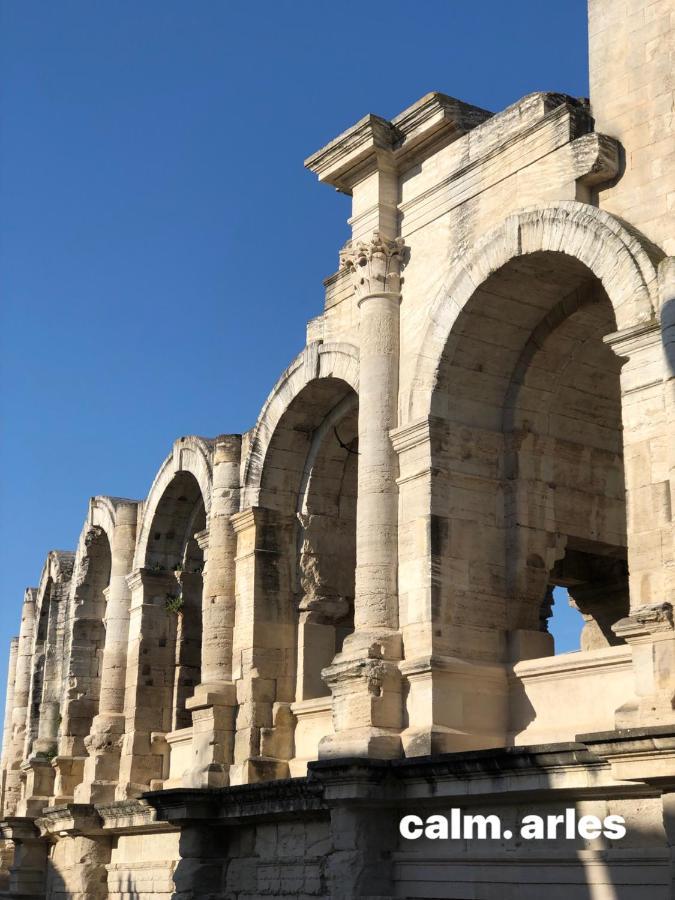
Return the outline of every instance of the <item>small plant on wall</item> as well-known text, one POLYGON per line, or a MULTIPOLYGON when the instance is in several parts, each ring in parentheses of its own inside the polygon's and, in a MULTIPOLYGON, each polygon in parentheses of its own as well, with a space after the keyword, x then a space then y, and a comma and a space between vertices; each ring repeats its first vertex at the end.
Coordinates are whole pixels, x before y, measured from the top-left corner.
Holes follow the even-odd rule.
POLYGON ((184 602, 182 593, 175 594, 171 593, 167 593, 165 606, 167 611, 176 615, 182 615, 184 602))

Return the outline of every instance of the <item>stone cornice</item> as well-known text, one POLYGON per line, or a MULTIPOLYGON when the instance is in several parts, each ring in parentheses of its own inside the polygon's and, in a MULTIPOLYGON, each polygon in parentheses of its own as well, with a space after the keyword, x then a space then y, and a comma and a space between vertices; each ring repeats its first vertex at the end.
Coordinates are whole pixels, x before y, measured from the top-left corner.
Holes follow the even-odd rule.
POLYGON ((103 832, 101 819, 97 811, 91 804, 70 803, 47 808, 42 815, 36 818, 35 823, 42 835, 74 836, 79 834, 94 835, 103 832))
POLYGON ((142 799, 131 798, 104 804, 96 804, 95 808, 101 818, 103 827, 107 833, 140 833, 172 830, 170 826, 162 822, 158 822, 155 809, 142 799))
MULTIPOLYGON (((334 804, 367 799, 382 804, 398 804, 407 797, 417 799, 446 796, 449 800, 464 797, 496 798, 516 792, 551 798, 552 785, 551 774, 564 773, 567 779, 561 783, 560 792, 569 791, 569 776, 576 777, 576 797, 605 796, 608 788, 620 788, 622 795, 651 793, 644 784, 613 781, 608 762, 613 742, 620 742, 624 751, 629 749, 623 731, 604 735, 587 735, 574 742, 492 749, 389 760, 355 758, 327 759, 308 763, 308 777, 201 790, 179 788, 145 793, 142 799, 157 810, 158 819, 176 824, 202 821, 225 826, 263 820, 275 815, 290 816, 301 811, 330 809, 334 804)), ((665 732, 652 735, 634 735, 632 740, 647 741, 643 749, 661 756, 671 748, 673 740, 665 732)))
POLYGON ((220 821, 223 825, 237 823, 241 819, 265 819, 271 815, 293 813, 310 810, 319 810, 325 808, 322 799, 323 789, 321 785, 306 778, 297 778, 215 789, 195 789, 179 788, 145 793, 142 798, 157 811, 158 819, 176 824, 186 821, 203 820, 220 821))
POLYGON ((602 134, 593 132, 579 137, 571 143, 576 180, 580 183, 590 187, 605 183, 618 175, 620 168, 620 146, 617 140, 602 134))
POLYGON ((23 841, 38 840, 39 834, 33 818, 15 816, 4 818, 0 823, 0 833, 6 840, 23 841))
POLYGON ((200 549, 203 551, 207 550, 209 545, 209 530, 204 528, 203 530, 194 534, 194 537, 200 549))
MULTIPOLYGON (((566 119, 569 123, 567 142, 572 141, 592 131, 592 122, 587 101, 561 94, 540 92, 528 95, 496 115, 441 93, 429 93, 390 121, 374 115, 367 116, 307 159, 304 165, 324 181, 349 194, 357 183, 377 168, 401 171, 412 166, 436 147, 450 143, 476 130, 479 139, 467 145, 468 161, 474 164, 495 150, 515 140, 545 121, 566 119)), ((613 176, 618 160, 615 143, 603 136, 579 144, 576 154, 580 160, 577 178, 585 178, 587 184, 594 184, 613 176)))
POLYGON ((229 518, 235 533, 243 532, 254 527, 259 519, 259 514, 260 508, 256 507, 251 507, 234 514, 229 518))
POLYGON ((425 418, 390 430, 389 434, 395 451, 399 454, 423 444, 428 444, 431 439, 431 433, 433 425, 431 418, 425 418))
POLYGON ((660 786, 663 790, 667 785, 670 791, 675 781, 675 729, 672 725, 629 729, 618 729, 612 732, 604 732, 579 735, 576 739, 584 743, 595 756, 608 761, 611 765, 612 773, 615 779, 660 786))
POLYGON ((533 164, 557 150, 570 147, 572 171, 576 180, 588 186, 597 184, 615 176, 618 163, 618 144, 614 139, 591 132, 586 107, 560 95, 531 95, 486 122, 464 139, 467 143, 466 152, 458 156, 459 162, 440 182, 431 185, 400 203, 401 234, 406 236, 441 215, 533 164))
POLYGON ((454 140, 491 117, 491 113, 441 93, 435 92, 426 95, 391 121, 372 114, 365 117, 307 159, 304 164, 322 180, 347 193, 351 193, 353 186, 381 163, 394 167, 404 162, 411 164, 411 158, 420 147, 443 137, 446 141, 454 140))
POLYGON ((392 124, 401 137, 401 144, 396 156, 398 165, 409 161, 412 154, 442 136, 447 140, 454 140, 491 118, 493 114, 489 111, 463 102, 453 97, 437 92, 433 92, 426 95, 394 118, 392 124))
POLYGON ((609 334, 603 338, 603 342, 610 346, 618 356, 628 358, 635 353, 660 343, 661 339, 661 325, 656 318, 629 328, 609 334))
POLYGON ((320 181, 324 181, 349 194, 353 185, 376 160, 378 152, 392 150, 399 136, 391 122, 373 114, 369 114, 304 161, 304 165, 318 176, 320 181))
POLYGON ((145 568, 140 568, 125 576, 128 587, 132 591, 140 587, 164 582, 170 584, 175 581, 174 573, 165 570, 159 571, 155 571, 145 568))
POLYGON ((629 643, 637 643, 650 642, 655 636, 660 635, 675 640, 675 628, 673 618, 673 609, 670 603, 664 603, 647 606, 637 609, 629 616, 621 619, 611 628, 616 635, 629 643))

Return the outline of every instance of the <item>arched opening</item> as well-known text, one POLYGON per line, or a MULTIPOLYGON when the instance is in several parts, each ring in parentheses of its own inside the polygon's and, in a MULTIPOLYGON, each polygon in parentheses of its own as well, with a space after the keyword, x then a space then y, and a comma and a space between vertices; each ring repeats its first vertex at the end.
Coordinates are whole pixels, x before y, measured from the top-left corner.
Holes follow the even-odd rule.
MULTIPOLYGON (((50 600, 53 588, 53 580, 48 576, 39 604, 34 643, 31 680, 29 695, 29 705, 27 721, 26 746, 26 758, 39 751, 35 745, 41 718, 41 710, 45 669, 46 644, 49 632, 50 600)), ((54 742, 53 748, 47 747, 46 752, 55 749, 56 733, 58 726, 58 707, 52 716, 54 720, 53 736, 54 742)))
POLYGON ((157 505, 149 533, 145 556, 145 568, 155 572, 171 573, 176 582, 166 593, 167 630, 161 639, 171 650, 171 663, 169 671, 164 672, 165 703, 164 718, 166 730, 171 731, 191 726, 191 716, 184 706, 201 677, 202 601, 204 557, 203 549, 206 525, 206 516, 204 500, 197 480, 190 472, 180 471, 172 479, 157 505))
POLYGON ((439 645, 448 653, 495 661, 547 656, 555 652, 548 625, 555 587, 566 587, 585 620, 580 647, 594 650, 617 642, 610 626, 629 611, 619 361, 602 338, 617 329, 613 308, 599 280, 580 261, 560 253, 538 252, 512 259, 478 287, 454 322, 438 372, 432 404, 436 472, 432 501, 437 537, 435 553, 439 645))
POLYGON ((90 731, 93 719, 98 711, 105 637, 105 615, 112 560, 110 543, 106 531, 98 525, 87 529, 81 540, 76 563, 73 590, 69 601, 66 622, 66 645, 68 689, 64 696, 64 705, 59 736, 59 756, 84 757, 87 751, 84 741, 90 731))
POLYGON ((46 581, 39 613, 33 680, 32 713, 34 725, 32 730, 33 734, 32 755, 52 758, 56 755, 58 733, 61 721, 62 680, 62 670, 64 645, 63 612, 63 599, 62 592, 50 576, 46 581))
POLYGON ((346 637, 354 629, 354 604, 356 496, 358 456, 358 396, 344 381, 334 378, 321 378, 309 383, 290 404, 278 423, 267 450, 261 480, 260 505, 277 513, 287 525, 277 575, 285 600, 276 620, 288 626, 291 646, 286 648, 295 657, 293 669, 285 672, 281 682, 288 685, 287 694, 277 700, 304 701, 327 696, 329 692, 321 677, 321 670, 329 665, 346 637))

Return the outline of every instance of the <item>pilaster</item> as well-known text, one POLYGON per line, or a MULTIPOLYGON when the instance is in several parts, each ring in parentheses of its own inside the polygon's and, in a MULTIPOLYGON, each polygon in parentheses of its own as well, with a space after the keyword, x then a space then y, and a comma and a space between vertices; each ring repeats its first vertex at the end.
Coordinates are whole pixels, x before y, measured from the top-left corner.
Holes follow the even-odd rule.
POLYGON ((205 555, 202 616, 201 683, 186 705, 192 715, 193 729, 192 745, 194 765, 184 776, 185 785, 192 787, 221 787, 229 784, 229 768, 233 761, 236 703, 236 690, 232 678, 232 664, 235 615, 235 578, 237 537, 231 519, 239 510, 239 476, 241 453, 241 435, 222 435, 216 439, 214 448, 212 497, 208 533, 203 535, 200 545, 205 555))
POLYGON ((13 693, 11 724, 8 735, 7 759, 5 773, 3 801, 3 816, 14 816, 21 791, 21 774, 20 767, 23 757, 26 740, 26 729, 33 654, 36 602, 36 589, 28 588, 25 593, 22 610, 13 693))
POLYGON ((675 629, 672 606, 669 602, 637 608, 631 615, 622 619, 613 626, 614 633, 629 644, 632 650, 635 692, 634 696, 626 701, 616 712, 616 728, 636 728, 649 725, 675 725, 675 629))
POLYGON ((610 335, 604 339, 619 357, 625 359, 621 372, 621 382, 628 547, 630 610, 663 602, 675 603, 675 582, 672 486, 671 479, 675 466, 675 416, 672 392, 673 380, 669 379, 661 323, 656 319, 610 335))
POLYGON ((252 507, 232 516, 232 524, 237 536, 236 578, 237 592, 237 619, 234 632, 233 677, 236 688, 237 711, 234 744, 234 764, 230 774, 230 783, 235 784, 289 776, 288 760, 293 756, 293 719, 290 709, 295 693, 296 621, 290 571, 296 523, 295 518, 271 509, 252 507))
POLYGON ((45 895, 48 849, 48 843, 41 838, 32 818, 21 817, 8 817, 0 823, 0 830, 4 838, 13 842, 15 849, 13 862, 9 872, 9 896, 29 900, 44 900, 45 895))
POLYGON ((158 738, 171 731, 171 711, 175 657, 176 622, 174 613, 167 609, 168 599, 176 592, 176 579, 172 573, 141 568, 127 577, 131 593, 131 604, 129 622, 129 647, 125 696, 125 729, 122 746, 116 798, 120 800, 139 795, 166 776, 165 759, 158 738))

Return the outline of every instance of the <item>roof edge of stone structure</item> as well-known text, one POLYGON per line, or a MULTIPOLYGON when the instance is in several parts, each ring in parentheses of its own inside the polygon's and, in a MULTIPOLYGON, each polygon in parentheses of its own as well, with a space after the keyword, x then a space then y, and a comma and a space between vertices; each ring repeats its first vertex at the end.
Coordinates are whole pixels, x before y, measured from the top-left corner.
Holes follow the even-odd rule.
POLYGON ((481 127, 495 128, 501 132, 500 143, 527 129, 561 106, 579 111, 587 122, 585 130, 592 130, 589 101, 585 98, 577 98, 557 92, 532 92, 496 114, 439 92, 431 92, 390 120, 373 114, 367 115, 305 160, 304 166, 316 174, 319 180, 332 185, 341 191, 349 194, 355 184, 376 167, 378 159, 383 153, 390 154, 391 162, 399 169, 412 165, 424 150, 441 142, 450 143, 481 127))

